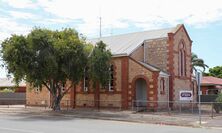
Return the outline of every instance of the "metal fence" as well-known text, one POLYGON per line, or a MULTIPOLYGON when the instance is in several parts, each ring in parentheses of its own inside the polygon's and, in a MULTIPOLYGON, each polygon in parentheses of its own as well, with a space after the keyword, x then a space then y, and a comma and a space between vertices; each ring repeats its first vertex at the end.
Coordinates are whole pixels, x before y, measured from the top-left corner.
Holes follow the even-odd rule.
POLYGON ((149 113, 162 114, 160 113, 165 114, 178 115, 176 114, 183 115, 195 115, 199 114, 199 109, 201 113, 201 115, 206 116, 214 117, 215 116, 222 116, 222 103, 214 102, 201 102, 199 106, 198 102, 194 102, 176 101, 148 101, 134 100, 132 103, 132 105, 131 110, 135 112, 149 113))
MULTIPOLYGON (((142 113, 159 114, 180 115, 197 115, 201 110, 201 115, 204 116, 216 117, 217 116, 222 116, 222 107, 222 103, 212 102, 201 102, 200 107, 198 103, 199 102, 195 102, 173 101, 149 101, 133 100, 131 104, 129 102, 129 106, 128 110, 133 112, 136 113, 142 113), (220 112, 217 111, 221 110, 220 112)), ((64 110, 70 110, 74 108, 90 108, 95 109, 120 110, 118 111, 123 110, 122 105, 123 101, 107 100, 101 100, 97 101, 93 100, 78 100, 74 101, 68 100, 62 100, 61 103, 61 109, 64 110)), ((0 108, 8 108, 15 107, 19 108, 36 107, 40 107, 43 109, 47 109, 51 108, 51 101, 43 100, 36 101, 32 103, 28 103, 26 100, 16 99, 2 99, 1 97, 0 102, 0 108)))

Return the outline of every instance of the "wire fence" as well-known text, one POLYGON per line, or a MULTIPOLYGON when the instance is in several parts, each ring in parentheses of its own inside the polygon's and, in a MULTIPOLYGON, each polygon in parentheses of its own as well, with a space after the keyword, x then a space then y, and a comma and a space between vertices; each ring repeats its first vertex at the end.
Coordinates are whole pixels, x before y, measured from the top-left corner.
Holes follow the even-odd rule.
MULTIPOLYGON (((200 110, 202 116, 207 116, 211 117, 222 116, 222 103, 212 102, 201 102, 200 105, 196 102, 172 101, 148 101, 134 100, 130 103, 129 104, 128 111, 131 111, 135 113, 139 113, 158 114, 179 115, 198 115, 200 110)), ((62 100, 60 105, 62 110, 70 110, 74 108, 87 108, 96 109, 119 110, 119 111, 123 110, 123 109, 122 105, 123 101, 115 100, 75 100, 77 101, 69 100, 62 100)), ((52 106, 52 101, 48 100, 42 100, 28 101, 21 99, 1 99, 0 97, 0 108, 19 108, 36 107, 40 107, 43 109, 50 109, 52 106)))
POLYGON ((132 103, 132 105, 131 110, 136 112, 149 113, 161 114, 180 115, 198 115, 200 110, 201 115, 206 116, 214 117, 217 116, 222 116, 222 103, 216 102, 202 102, 199 104, 198 102, 188 101, 148 101, 134 100, 132 103))

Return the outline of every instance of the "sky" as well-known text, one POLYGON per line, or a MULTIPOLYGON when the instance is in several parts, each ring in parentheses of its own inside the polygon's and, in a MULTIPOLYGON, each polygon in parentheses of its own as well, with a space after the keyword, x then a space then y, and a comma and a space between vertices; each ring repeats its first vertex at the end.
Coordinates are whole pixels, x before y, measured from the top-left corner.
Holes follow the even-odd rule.
MULTIPOLYGON (((12 34, 21 34, 25 35, 30 32, 33 27, 39 27, 53 29, 60 29, 69 27, 74 28, 88 38, 94 38, 99 37, 99 18, 102 17, 102 36, 108 36, 141 31, 164 28, 174 27, 178 24, 184 24, 187 29, 188 33, 193 41, 192 51, 197 54, 200 58, 204 59, 205 63, 210 67, 222 65, 222 60, 220 60, 222 49, 222 0, 0 0, 0 42, 8 37, 12 34)), ((4 68, 0 68, 0 77, 6 77, 6 72, 4 68)))

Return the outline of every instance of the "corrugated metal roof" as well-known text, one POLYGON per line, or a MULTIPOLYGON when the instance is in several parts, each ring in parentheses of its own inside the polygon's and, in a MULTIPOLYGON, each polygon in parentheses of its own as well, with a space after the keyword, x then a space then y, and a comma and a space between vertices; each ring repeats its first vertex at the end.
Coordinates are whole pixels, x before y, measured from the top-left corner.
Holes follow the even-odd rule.
POLYGON ((139 61, 138 61, 140 64, 149 69, 153 71, 159 71, 161 70, 149 64, 139 61))
MULTIPOLYGON (((175 30, 175 27, 173 28, 164 29, 147 31, 132 33, 119 35, 107 37, 102 37, 101 39, 103 42, 107 44, 107 48, 110 49, 113 55, 120 54, 126 54, 128 55, 146 40, 162 38, 168 37, 168 33, 169 33, 175 30)), ((87 40, 90 42, 94 44, 100 40, 100 38, 95 38, 97 39, 93 39, 87 40)))
MULTIPOLYGON (((13 81, 13 79, 4 78, 0 78, 0 87, 15 87, 16 85, 13 81)), ((23 81, 19 83, 19 86, 26 86, 26 83, 23 81)))

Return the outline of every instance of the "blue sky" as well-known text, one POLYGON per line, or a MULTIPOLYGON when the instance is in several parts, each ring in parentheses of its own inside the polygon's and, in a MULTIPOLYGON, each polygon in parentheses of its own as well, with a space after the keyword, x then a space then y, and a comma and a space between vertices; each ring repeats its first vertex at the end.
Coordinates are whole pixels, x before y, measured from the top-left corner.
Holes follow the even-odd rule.
MULTIPOLYGON (((220 53, 222 50, 221 42, 222 42, 222 0, 151 0, 78 0, 0 0, 0 40, 3 40, 13 34, 22 34, 26 35, 34 26, 55 29, 59 29, 67 27, 75 28, 79 32, 89 38, 99 37, 99 16, 102 16, 102 32, 103 36, 115 35, 120 34, 162 28, 172 27, 182 23, 185 25, 190 36, 193 41, 193 46, 192 51, 205 60, 206 64, 212 67, 222 64, 220 60, 220 53)), ((0 69, 0 77, 5 77, 5 69, 0 69)))

